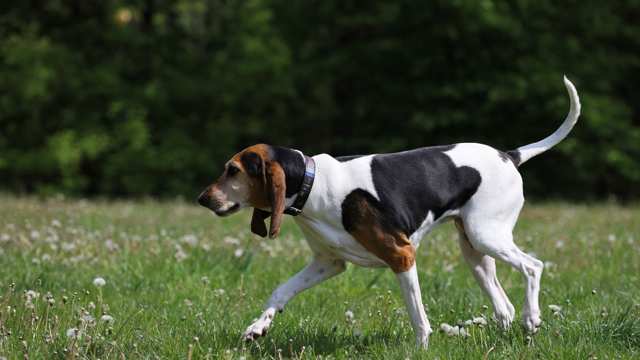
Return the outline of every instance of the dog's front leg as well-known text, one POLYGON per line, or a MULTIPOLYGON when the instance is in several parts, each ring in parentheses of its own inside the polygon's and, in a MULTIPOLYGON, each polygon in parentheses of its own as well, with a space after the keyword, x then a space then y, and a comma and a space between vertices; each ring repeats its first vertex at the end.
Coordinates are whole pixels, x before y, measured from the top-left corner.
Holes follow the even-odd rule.
POLYGON ((428 339, 432 330, 424 309, 421 296, 421 292, 415 263, 408 271, 396 273, 398 279, 408 312, 416 337, 417 344, 418 346, 426 349, 428 346, 428 339))
POLYGON ((346 267, 344 260, 334 259, 329 259, 316 257, 313 261, 302 270, 283 284, 278 287, 273 293, 266 306, 265 310, 259 318, 251 325, 247 329, 243 334, 243 338, 248 341, 254 340, 258 337, 266 335, 269 328, 277 311, 282 311, 289 300, 299 293, 311 287, 344 271, 346 267))

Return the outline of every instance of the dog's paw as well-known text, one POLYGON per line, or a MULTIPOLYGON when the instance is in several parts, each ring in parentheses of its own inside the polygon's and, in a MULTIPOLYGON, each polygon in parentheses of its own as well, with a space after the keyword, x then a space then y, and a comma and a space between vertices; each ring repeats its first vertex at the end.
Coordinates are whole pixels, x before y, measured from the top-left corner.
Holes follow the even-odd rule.
POLYGON ((264 314, 246 329, 242 336, 243 340, 249 342, 257 339, 262 336, 266 336, 269 328, 272 322, 273 316, 273 311, 266 311, 264 314))
POLYGON ((505 330, 509 329, 514 319, 514 312, 513 312, 509 309, 503 309, 505 310, 495 312, 494 315, 494 319, 498 325, 501 329, 505 330))
POLYGON ((541 325, 542 321, 540 315, 535 313, 527 313, 523 314, 523 324, 526 330, 531 333, 536 333, 541 325))

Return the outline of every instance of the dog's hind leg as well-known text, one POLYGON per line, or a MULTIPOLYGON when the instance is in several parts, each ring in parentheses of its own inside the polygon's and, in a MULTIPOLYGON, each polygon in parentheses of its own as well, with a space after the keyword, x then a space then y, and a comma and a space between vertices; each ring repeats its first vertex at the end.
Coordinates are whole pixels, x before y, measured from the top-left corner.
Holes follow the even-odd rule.
POLYGON ((541 323, 539 301, 540 282, 543 269, 543 263, 539 260, 530 255, 525 253, 516 246, 513 241, 512 226, 501 222, 492 222, 478 223, 465 221, 464 224, 465 231, 471 244, 474 248, 482 253, 503 261, 522 273, 526 282, 526 289, 525 300, 523 308, 523 322, 525 327, 531 332, 535 332, 541 323))
POLYGON ((244 340, 250 341, 266 334, 270 326, 277 311, 282 311, 289 300, 299 293, 332 277, 343 272, 346 268, 345 261, 337 259, 328 259, 317 257, 302 270, 276 289, 269 300, 263 313, 254 323, 247 328, 243 335, 244 340))
POLYGON ((492 257, 483 254, 475 250, 471 245, 465 233, 463 224, 461 220, 457 219, 455 223, 459 233, 459 243, 463 256, 479 285, 484 291, 491 301, 496 319, 503 328, 508 328, 513 320, 515 315, 515 310, 502 287, 497 277, 496 270, 495 261, 492 257))

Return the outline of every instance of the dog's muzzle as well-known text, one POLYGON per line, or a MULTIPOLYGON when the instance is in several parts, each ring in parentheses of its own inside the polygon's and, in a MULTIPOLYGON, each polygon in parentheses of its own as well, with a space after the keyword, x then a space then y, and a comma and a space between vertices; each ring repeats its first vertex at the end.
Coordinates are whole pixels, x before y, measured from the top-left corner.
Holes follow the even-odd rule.
POLYGON ((222 201, 218 200, 211 196, 211 192, 210 188, 206 188, 198 197, 197 201, 200 205, 209 209, 213 211, 216 215, 221 216, 226 216, 236 212, 240 208, 240 204, 235 202, 227 201, 222 201))

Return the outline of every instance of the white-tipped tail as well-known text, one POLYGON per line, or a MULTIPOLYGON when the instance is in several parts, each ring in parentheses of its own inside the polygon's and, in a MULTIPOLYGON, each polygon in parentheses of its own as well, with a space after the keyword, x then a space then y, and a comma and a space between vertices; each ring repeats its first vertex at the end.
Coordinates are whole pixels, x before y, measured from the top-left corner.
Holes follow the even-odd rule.
POLYGON ((551 135, 537 142, 520 147, 515 150, 507 152, 514 160, 517 166, 522 164, 533 157, 542 153, 548 150, 563 140, 570 132, 576 123, 580 114, 581 106, 577 92, 573 84, 564 76, 564 83, 568 92, 570 100, 570 109, 568 114, 561 126, 551 135))

